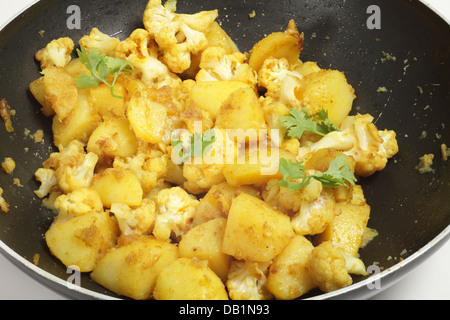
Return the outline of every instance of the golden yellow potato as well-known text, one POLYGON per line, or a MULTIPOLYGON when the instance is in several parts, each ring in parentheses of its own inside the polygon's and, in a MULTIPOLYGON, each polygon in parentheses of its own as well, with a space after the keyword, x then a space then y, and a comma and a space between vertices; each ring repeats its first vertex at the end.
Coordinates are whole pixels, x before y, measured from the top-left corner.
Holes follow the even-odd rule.
POLYGON ((129 120, 132 128, 138 138, 146 142, 153 143, 155 144, 161 142, 166 128, 167 118, 167 108, 163 105, 150 100, 143 96, 131 98, 128 105, 127 114, 129 120))
POLYGON ((103 205, 106 207, 110 207, 112 203, 123 203, 131 207, 140 205, 143 197, 143 190, 140 182, 136 175, 129 171, 120 167, 118 168, 107 168, 104 172, 94 175, 92 182, 91 188, 98 192, 102 200, 103 205))
POLYGON ((211 117, 215 118, 218 114, 221 107, 224 102, 230 95, 232 93, 238 89, 245 88, 250 88, 250 86, 240 81, 203 81, 196 83, 189 93, 189 98, 194 104, 194 105, 203 110, 208 112, 211 117))
POLYGON ((82 90, 78 95, 77 103, 71 114, 62 121, 56 114, 54 117, 52 127, 55 145, 60 149, 65 147, 73 140, 78 140, 83 143, 87 143, 90 135, 101 122, 101 118, 95 111, 89 99, 88 91, 82 90))
POLYGON ((68 267, 73 265, 78 266, 81 272, 90 272, 96 264, 98 259, 102 257, 109 249, 115 245, 115 241, 119 234, 119 230, 116 224, 110 217, 107 212, 93 212, 78 216, 68 220, 56 220, 45 234, 46 242, 52 254, 58 258, 64 265, 68 267))
POLYGON ((113 117, 124 117, 126 112, 125 98, 126 94, 126 89, 120 82, 116 82, 114 86, 114 94, 119 96, 124 97, 124 99, 120 99, 112 96, 110 87, 103 83, 100 83, 99 86, 90 89, 91 99, 93 106, 97 113, 105 119, 113 117))
POLYGON ((278 211, 263 201, 246 193, 242 193, 233 200, 228 216, 223 245, 223 252, 232 256, 239 260, 243 259, 258 262, 269 262, 279 254, 294 236, 294 232, 289 217, 278 211))
MULTIPOLYGON (((247 86, 232 92, 222 104, 217 115, 215 124, 216 128, 230 130, 237 129, 245 131, 249 129, 254 131, 259 135, 259 129, 267 129, 267 125, 265 121, 264 115, 259 98, 258 98, 253 89, 247 86)), ((244 140, 237 140, 241 142, 244 140)))
POLYGON ((208 266, 206 261, 202 261, 195 258, 191 259, 185 258, 179 258, 160 272, 156 280, 156 284, 154 290, 154 298, 157 300, 228 300, 228 296, 225 287, 221 280, 208 266))
POLYGON ((294 21, 291 20, 285 32, 275 32, 270 34, 255 44, 251 51, 249 60, 249 64, 257 73, 266 59, 270 57, 279 59, 282 58, 286 58, 291 65, 292 65, 298 61, 303 45, 304 35, 299 33, 294 21))
POLYGON ((32 94, 42 107, 40 110, 46 116, 51 116, 55 114, 55 111, 53 110, 51 102, 46 100, 45 96, 44 77, 41 77, 31 83, 29 87, 32 94))
POLYGON ((101 285, 117 294, 139 300, 150 299, 152 297, 156 279, 159 273, 178 258, 177 248, 175 244, 157 240, 151 236, 131 236, 122 238, 117 246, 111 249, 103 258, 99 260, 96 266, 90 275, 93 280, 101 285))
POLYGON ((80 58, 72 59, 69 63, 64 66, 65 71, 67 71, 74 80, 76 80, 80 74, 85 74, 89 76, 91 75, 90 71, 87 69, 85 65, 81 62, 80 58))
POLYGON ((267 282, 267 287, 272 294, 278 299, 283 300, 289 300, 297 298, 305 294, 315 287, 315 285, 308 271, 308 258, 314 247, 311 242, 304 237, 305 236, 296 235, 283 250, 279 256, 277 256, 270 267, 267 282))
POLYGON ((258 198, 260 192, 256 189, 250 186, 235 187, 230 185, 226 182, 214 185, 199 201, 199 202, 194 219, 194 225, 198 225, 213 219, 220 218, 226 218, 233 199, 241 193, 246 192, 258 198))
POLYGON ((321 71, 321 69, 317 64, 317 63, 309 61, 307 61, 303 63, 297 63, 293 70, 299 73, 303 76, 307 76, 307 75, 321 71))
POLYGON ((218 22, 215 21, 211 23, 206 32, 205 35, 208 41, 208 46, 219 46, 225 49, 226 54, 230 54, 234 52, 239 51, 237 46, 222 27, 220 26, 218 22))
POLYGON ((98 155, 101 160, 104 157, 113 158, 117 156, 122 157, 129 157, 135 154, 137 150, 137 140, 134 131, 131 129, 130 124, 127 118, 113 118, 100 124, 92 133, 87 144, 87 151, 92 152, 98 155))
POLYGON ((299 98, 303 104, 312 114, 322 109, 327 109, 329 118, 336 126, 340 126, 342 122, 348 115, 352 108, 352 104, 356 97, 352 86, 348 83, 344 73, 336 70, 321 70, 321 71, 309 74, 303 78, 304 87, 299 92, 299 98))
POLYGON ((352 256, 357 256, 358 251, 361 246, 363 235, 367 225, 370 215, 370 211, 371 209, 369 205, 365 203, 360 204, 344 203, 338 203, 337 208, 341 210, 341 214, 335 217, 333 221, 327 227, 324 232, 320 234, 316 237, 315 242, 317 244, 328 241, 332 243, 334 247, 352 256))
POLYGON ((208 265, 221 279, 224 283, 226 281, 232 257, 222 252, 222 246, 225 229, 227 222, 225 218, 217 218, 194 227, 183 236, 178 246, 180 257, 191 258, 195 258, 208 261, 208 265))

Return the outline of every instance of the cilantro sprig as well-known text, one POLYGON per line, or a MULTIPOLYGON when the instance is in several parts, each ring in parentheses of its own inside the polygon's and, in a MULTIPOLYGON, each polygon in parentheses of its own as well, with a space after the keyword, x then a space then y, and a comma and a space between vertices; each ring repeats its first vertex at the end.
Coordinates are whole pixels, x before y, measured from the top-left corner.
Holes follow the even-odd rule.
POLYGON ((80 74, 76 80, 76 86, 82 89, 97 87, 102 82, 110 88, 112 96, 119 99, 123 99, 123 97, 114 94, 114 86, 118 77, 121 72, 132 72, 134 68, 133 65, 126 61, 119 58, 111 57, 99 52, 99 49, 94 49, 88 53, 82 45, 77 51, 80 60, 86 67, 90 71, 91 75, 84 74, 80 74), (113 75, 113 79, 111 83, 106 80, 109 75, 113 75))
POLYGON ((174 148, 174 151, 178 154, 179 158, 179 163, 182 164, 192 157, 203 157, 212 149, 213 145, 216 140, 216 135, 213 129, 209 129, 203 134, 196 132, 187 139, 186 143, 178 139, 179 140, 172 139, 171 143, 174 148))
POLYGON ((289 113, 289 116, 280 117, 280 121, 283 127, 287 129, 286 135, 290 138, 294 138, 299 139, 306 133, 310 133, 317 134, 323 136, 333 131, 340 131, 340 129, 331 122, 328 117, 328 110, 322 109, 318 112, 310 116, 304 107, 300 112, 298 109, 292 108, 289 113))
POLYGON ((297 163, 284 158, 280 158, 279 171, 284 178, 266 188, 270 189, 275 186, 279 186, 287 188, 292 191, 294 191, 305 187, 310 184, 313 179, 321 182, 323 186, 333 188, 348 187, 348 183, 355 186, 356 179, 347 162, 345 155, 341 155, 331 160, 327 171, 312 175, 306 175, 304 166, 302 162, 297 163))

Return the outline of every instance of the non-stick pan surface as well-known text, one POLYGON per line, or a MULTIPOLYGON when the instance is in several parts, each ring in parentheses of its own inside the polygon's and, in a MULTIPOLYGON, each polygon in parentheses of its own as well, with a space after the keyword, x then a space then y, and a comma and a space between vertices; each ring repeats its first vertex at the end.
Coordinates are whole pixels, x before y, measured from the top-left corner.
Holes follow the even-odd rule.
MULTIPOLYGON (((449 233, 450 209, 448 198, 450 192, 449 163, 442 160, 440 148, 442 143, 450 144, 450 27, 445 21, 419 1, 403 0, 344 1, 340 0, 297 0, 273 1, 213 0, 209 1, 179 0, 178 11, 188 13, 218 8, 221 25, 237 43, 242 51, 249 51, 253 44, 267 34, 285 29, 290 19, 294 19, 305 34, 305 44, 301 59, 316 61, 321 67, 342 70, 355 89, 357 97, 353 112, 374 114, 379 129, 392 129, 397 132, 400 151, 389 163, 385 170, 361 181, 368 203, 373 207, 369 226, 380 233, 360 254, 366 266, 376 265, 383 271, 373 279, 355 278, 352 286, 328 295, 313 292, 310 296, 325 298, 363 298, 373 294, 367 288, 368 280, 381 279, 385 287, 415 266, 444 241, 449 233), (435 153, 434 172, 422 175, 415 169, 421 155, 435 153), (373 12, 367 11, 370 5, 377 5, 381 11, 381 29, 368 29, 367 21, 373 12), (248 14, 254 10, 257 15, 251 19, 248 14), (385 92, 378 92, 381 87, 387 88, 385 92)), ((54 149, 52 144, 51 121, 40 113, 39 106, 29 92, 28 85, 39 76, 39 66, 33 58, 35 53, 53 39, 69 35, 76 42, 94 26, 105 33, 125 39, 133 29, 142 26, 142 16, 147 0, 118 0, 104 1, 76 0, 40 0, 0 31, 0 98, 6 98, 10 106, 18 113, 12 118, 15 131, 12 135, 0 128, 0 160, 10 156, 16 161, 17 167, 13 175, 0 174, 0 185, 4 190, 4 198, 12 205, 9 214, 0 214, 0 247, 2 252, 20 267, 55 289, 76 298, 116 298, 114 294, 91 281, 88 275, 83 275, 80 289, 70 289, 64 284, 69 276, 65 267, 51 255, 45 243, 44 234, 53 220, 54 213, 44 208, 33 192, 39 185, 34 178, 34 173, 54 149), (71 14, 66 11, 71 4, 81 8, 81 29, 69 29, 66 23, 71 14), (25 129, 32 133, 39 129, 45 130, 44 143, 37 143, 24 134, 25 129), (37 268, 30 262, 36 254, 40 256, 37 268), (23 187, 13 186, 13 178, 19 178, 23 187)))

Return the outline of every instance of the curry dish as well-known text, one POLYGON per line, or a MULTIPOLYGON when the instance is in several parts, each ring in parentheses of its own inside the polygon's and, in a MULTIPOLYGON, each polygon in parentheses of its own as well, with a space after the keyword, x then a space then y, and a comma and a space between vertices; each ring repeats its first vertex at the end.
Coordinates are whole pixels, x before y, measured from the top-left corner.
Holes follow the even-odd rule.
POLYGON ((76 52, 73 38, 54 39, 35 54, 43 75, 29 85, 45 116, 52 117, 54 143, 57 148, 34 174, 41 187, 34 193, 57 214, 45 237, 49 250, 66 266, 90 274, 92 280, 119 295, 135 299, 231 299, 235 300, 296 299, 316 288, 328 292, 352 285, 352 275, 366 275, 366 267, 357 252, 375 231, 368 227, 370 207, 357 180, 382 170, 398 150, 395 131, 376 128, 371 114, 350 115, 356 94, 342 71, 323 69, 314 62, 300 60, 304 37, 292 19, 283 32, 274 32, 263 38, 248 52, 241 52, 217 21, 218 10, 187 14, 177 13, 173 0, 163 5, 160 0, 150 0, 143 14, 143 28, 136 29, 123 41, 105 34, 96 28, 79 40, 76 52))

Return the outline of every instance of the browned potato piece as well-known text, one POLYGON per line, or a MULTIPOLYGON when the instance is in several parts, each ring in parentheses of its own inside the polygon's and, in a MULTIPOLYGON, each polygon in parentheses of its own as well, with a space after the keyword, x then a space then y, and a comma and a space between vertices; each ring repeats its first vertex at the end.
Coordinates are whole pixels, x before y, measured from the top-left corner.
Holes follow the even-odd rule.
POLYGON ((226 282, 229 269, 232 257, 222 252, 222 246, 226 224, 227 222, 225 218, 218 218, 206 222, 193 228, 184 235, 178 245, 179 253, 181 257, 192 258, 196 258, 200 260, 207 260, 210 268, 220 277, 223 282, 226 282))
POLYGON ((285 32, 275 32, 268 35, 268 36, 261 40, 252 48, 249 60, 249 64, 257 73, 266 59, 270 57, 279 59, 282 58, 286 58, 291 65, 295 64, 298 60, 303 46, 304 39, 304 35, 299 33, 294 20, 291 20, 285 32))
POLYGON ((97 264, 90 276, 93 280, 106 288, 118 294, 139 300, 150 299, 153 295, 153 291, 158 274, 179 257, 178 256, 176 245, 164 241, 160 241, 150 236, 131 236, 121 238, 117 246, 111 249, 97 264))
POLYGON ((120 168, 108 168, 103 172, 95 175, 92 182, 91 188, 98 192, 102 200, 103 205, 106 207, 110 207, 112 203, 124 203, 131 207, 140 205, 142 201, 143 191, 139 180, 136 175, 129 171, 119 167, 120 168))
POLYGON ((159 273, 154 290, 154 297, 158 300, 228 300, 228 296, 224 285, 221 280, 208 266, 206 261, 202 261, 197 259, 179 258, 159 273))
POLYGON ((78 266, 81 272, 88 272, 92 271, 98 259, 106 253, 114 245, 119 232, 116 224, 110 217, 107 212, 93 212, 78 216, 66 221, 55 221, 45 235, 46 242, 51 252, 62 262, 68 267, 72 265, 78 266))
POLYGON ((284 248, 294 236, 294 232, 289 217, 278 211, 263 201, 246 193, 242 193, 233 200, 228 216, 227 225, 225 231, 225 235, 222 249, 224 253, 234 256, 238 260, 248 260, 258 262, 268 262, 275 258, 284 248))

